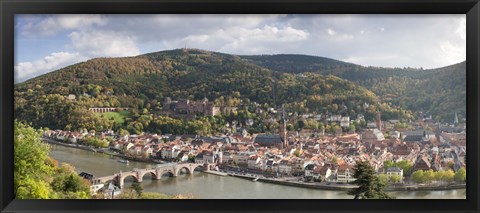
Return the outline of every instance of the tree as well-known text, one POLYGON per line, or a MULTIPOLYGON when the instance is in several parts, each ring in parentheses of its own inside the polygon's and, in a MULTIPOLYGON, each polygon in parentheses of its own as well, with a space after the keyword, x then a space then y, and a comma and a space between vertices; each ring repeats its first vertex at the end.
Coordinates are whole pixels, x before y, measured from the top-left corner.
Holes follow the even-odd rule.
POLYGON ((300 157, 301 153, 299 150, 295 150, 293 154, 297 157, 300 157))
POLYGON ((391 177, 390 181, 394 183, 400 183, 402 178, 398 175, 395 175, 391 176, 391 177))
POLYGON ((411 176, 412 180, 417 183, 424 183, 425 181, 424 175, 424 171, 422 170, 418 170, 414 172, 413 172, 411 176))
POLYGON ((394 164, 401 169, 403 169, 404 174, 405 173, 409 173, 413 166, 411 162, 407 160, 404 160, 400 161, 394 164))
POLYGON ((141 185, 139 183, 135 182, 133 184, 132 182, 131 188, 136 192, 138 196, 141 196, 142 194, 143 189, 141 185))
POLYGON ((429 170, 423 173, 425 174, 423 174, 424 176, 423 178, 425 182, 430 183, 435 180, 435 172, 433 170, 429 170))
POLYGON ((451 169, 448 170, 444 172, 442 180, 448 182, 452 182, 454 179, 455 172, 454 174, 453 170, 449 170, 451 169))
POLYGON ((298 129, 303 129, 305 126, 305 121, 303 120, 299 120, 298 119, 297 124, 298 129))
POLYGON ((383 166, 384 164, 384 168, 385 170, 391 167, 395 167, 397 165, 391 160, 385 160, 383 166))
POLYGON ((454 176, 454 180, 457 182, 465 182, 466 180, 466 169, 463 167, 461 168, 456 172, 454 176))
POLYGON ((48 183, 48 179, 54 174, 54 166, 47 164, 49 157, 48 158, 49 149, 48 145, 40 140, 40 132, 23 123, 15 121, 14 124, 14 193, 17 198, 22 199, 36 199, 40 198, 43 199, 51 197, 52 191, 48 183))
POLYGON ((349 129, 349 131, 354 132, 356 131, 356 128, 354 124, 350 124, 349 129))
POLYGON ((375 171, 368 161, 358 161, 355 167, 355 172, 353 176, 356 180, 352 182, 359 187, 351 189, 348 193, 350 195, 354 195, 354 199, 392 199, 394 198, 383 191, 385 184, 381 182, 379 177, 375 173, 375 171))
POLYGON ((378 177, 381 183, 386 185, 388 182, 388 178, 386 174, 382 174, 378 175, 378 177))
POLYGON ((75 171, 73 167, 67 164, 63 164, 60 168, 57 168, 57 164, 55 160, 51 159, 48 155, 49 149, 48 145, 40 140, 40 131, 35 130, 26 124, 15 121, 14 124, 14 192, 17 199, 54 199, 67 198, 69 199, 90 198, 90 184, 79 176, 75 171))

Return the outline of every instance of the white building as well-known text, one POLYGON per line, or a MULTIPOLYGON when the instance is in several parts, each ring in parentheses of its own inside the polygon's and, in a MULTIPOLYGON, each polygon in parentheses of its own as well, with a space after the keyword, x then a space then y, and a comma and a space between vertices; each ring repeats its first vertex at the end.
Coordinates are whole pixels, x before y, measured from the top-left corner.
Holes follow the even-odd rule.
POLYGON ((337 182, 344 183, 350 183, 356 180, 357 179, 353 178, 354 171, 353 170, 353 166, 349 165, 343 165, 339 167, 337 173, 337 182))
POLYGON ((401 169, 397 167, 391 167, 387 169, 387 178, 389 182, 395 182, 392 179, 393 176, 397 176, 401 178, 395 183, 402 183, 403 181, 403 169, 401 169))

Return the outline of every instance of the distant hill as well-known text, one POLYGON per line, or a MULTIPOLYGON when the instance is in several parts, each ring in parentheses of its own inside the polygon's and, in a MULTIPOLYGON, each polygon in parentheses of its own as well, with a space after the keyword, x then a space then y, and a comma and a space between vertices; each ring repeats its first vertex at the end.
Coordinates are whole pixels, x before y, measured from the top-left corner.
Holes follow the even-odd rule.
POLYGON ((461 64, 440 69, 421 71, 411 71, 395 69, 370 68, 326 58, 296 55, 254 56, 239 56, 194 49, 177 49, 146 54, 134 57, 112 58, 97 58, 69 66, 15 85, 15 116, 20 119, 36 123, 40 126, 63 127, 68 124, 68 118, 80 115, 71 112, 83 111, 91 107, 129 107, 140 110, 145 108, 153 112, 160 109, 164 98, 169 97, 174 99, 187 98, 194 100, 205 98, 214 101, 216 105, 239 105, 256 102, 265 107, 277 107, 283 104, 291 112, 304 113, 308 112, 335 113, 354 117, 359 113, 372 120, 377 111, 381 111, 384 119, 398 118, 409 115, 408 109, 395 106, 396 104, 413 109, 425 109, 429 106, 414 98, 425 98, 424 94, 432 94, 429 98, 437 100, 449 100, 440 108, 427 109, 433 113, 444 114, 458 108, 462 101, 458 92, 461 88, 461 64), (455 86, 453 91, 441 92, 443 83, 455 86), (66 122, 60 121, 50 126, 47 120, 57 119, 67 116, 66 122), (64 98, 70 94, 76 95, 76 101, 71 103, 64 98), (399 83, 392 88, 388 82, 392 80, 399 83), (414 88, 424 91, 422 97, 414 88), (437 82, 436 86, 428 86, 429 82, 437 82), (52 104, 52 99, 63 104, 52 104), (456 72, 455 78, 449 76, 456 72), (59 106, 64 108, 58 112, 59 106))
POLYGON ((397 105, 416 111, 428 112, 437 120, 452 122, 455 111, 462 117, 466 117, 466 63, 464 62, 445 67, 434 69, 394 68, 367 67, 322 57, 303 55, 291 55, 283 54, 281 55, 240 56, 247 61, 272 70, 289 73, 299 73, 308 72, 319 73, 325 75, 334 75, 341 78, 349 80, 363 86, 378 95, 383 101, 397 105))

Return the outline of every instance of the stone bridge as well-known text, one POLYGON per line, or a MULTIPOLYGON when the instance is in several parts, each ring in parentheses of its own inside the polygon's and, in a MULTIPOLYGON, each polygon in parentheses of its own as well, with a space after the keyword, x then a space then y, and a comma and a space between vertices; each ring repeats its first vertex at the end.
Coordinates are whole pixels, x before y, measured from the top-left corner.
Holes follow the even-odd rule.
POLYGON ((214 164, 185 163, 181 164, 170 164, 160 165, 155 168, 147 169, 135 169, 132 171, 122 172, 121 170, 119 173, 109 176, 100 177, 96 178, 92 181, 95 184, 105 183, 113 181, 117 185, 123 188, 125 178, 132 176, 135 182, 143 182, 143 177, 147 174, 151 174, 153 179, 158 180, 165 174, 169 174, 170 176, 177 177, 183 169, 187 174, 192 174, 195 169, 202 166, 203 171, 208 171, 214 164))

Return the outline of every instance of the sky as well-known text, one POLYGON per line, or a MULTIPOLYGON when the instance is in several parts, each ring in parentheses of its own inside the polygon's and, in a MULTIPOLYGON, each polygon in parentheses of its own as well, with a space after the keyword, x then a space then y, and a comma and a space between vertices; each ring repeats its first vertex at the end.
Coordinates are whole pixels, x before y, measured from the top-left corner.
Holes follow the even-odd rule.
POLYGON ((465 14, 443 15, 288 15, 162 15, 74 15, 15 15, 15 79, 16 83, 80 62, 99 57, 121 57, 141 55, 147 53, 186 47, 240 55, 285 54, 301 54, 327 57, 366 66, 393 67, 437 68, 461 62, 466 60, 466 18, 465 14))

